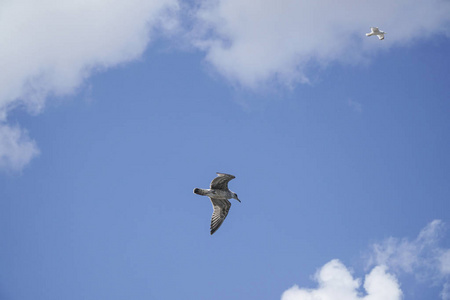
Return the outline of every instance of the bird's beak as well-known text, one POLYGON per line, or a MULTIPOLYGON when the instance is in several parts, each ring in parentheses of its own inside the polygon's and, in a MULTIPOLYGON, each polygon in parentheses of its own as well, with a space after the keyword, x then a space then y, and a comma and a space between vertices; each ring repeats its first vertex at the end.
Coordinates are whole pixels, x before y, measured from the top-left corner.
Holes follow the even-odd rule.
POLYGON ((240 202, 242 202, 237 198, 235 199, 240 202))

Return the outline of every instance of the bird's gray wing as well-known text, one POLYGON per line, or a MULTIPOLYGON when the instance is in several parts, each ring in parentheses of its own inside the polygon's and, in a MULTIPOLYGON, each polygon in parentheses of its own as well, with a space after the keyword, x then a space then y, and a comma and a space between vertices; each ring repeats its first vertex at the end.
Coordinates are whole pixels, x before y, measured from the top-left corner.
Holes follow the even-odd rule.
POLYGON ((228 182, 236 177, 234 176, 229 174, 221 173, 217 173, 218 176, 211 181, 210 187, 211 189, 228 190, 228 182))
POLYGON ((372 32, 376 33, 380 32, 379 31, 378 27, 371 27, 372 32))
POLYGON ((210 234, 212 235, 221 225, 225 219, 228 213, 231 206, 231 203, 226 199, 224 199, 210 198, 214 209, 211 220, 210 234))

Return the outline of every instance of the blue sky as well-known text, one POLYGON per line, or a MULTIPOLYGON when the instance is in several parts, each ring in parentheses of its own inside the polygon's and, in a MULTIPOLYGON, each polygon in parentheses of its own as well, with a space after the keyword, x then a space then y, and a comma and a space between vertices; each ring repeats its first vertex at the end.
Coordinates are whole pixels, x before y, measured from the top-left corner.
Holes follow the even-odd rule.
POLYGON ((286 1, 276 6, 268 1, 224 2, 131 1, 127 3, 47 1, 0 4, 0 40, 7 44, 0 52, 0 86, 0 281, 0 300, 89 299, 252 299, 313 300, 450 299, 450 167, 450 84, 449 2, 441 1, 416 1, 415 6, 407 6, 409 1, 381 2, 386 14, 365 3, 346 1, 336 8, 331 0, 322 3, 286 1), (221 228, 211 237, 209 231, 212 208, 207 198, 192 194, 193 187, 207 188, 218 171, 237 176, 229 185, 243 202, 232 201, 231 211, 221 228), (384 41, 364 36, 373 25, 388 33, 384 41))

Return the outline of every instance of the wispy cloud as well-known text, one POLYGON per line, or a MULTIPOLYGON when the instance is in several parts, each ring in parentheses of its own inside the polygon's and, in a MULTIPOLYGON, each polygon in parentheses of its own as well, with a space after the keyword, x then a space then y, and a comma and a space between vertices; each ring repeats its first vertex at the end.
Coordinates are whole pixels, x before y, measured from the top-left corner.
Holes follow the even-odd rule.
POLYGON ((419 281, 428 281, 434 284, 443 286, 443 299, 448 300, 450 297, 448 282, 450 279, 450 249, 446 249, 439 246, 444 234, 445 224, 440 220, 434 220, 425 227, 413 241, 405 238, 401 239, 391 237, 380 243, 373 244, 372 253, 369 261, 369 265, 375 265, 382 264, 387 265, 398 274, 407 273, 413 274, 419 281))
POLYGON ((441 273, 446 275, 450 275, 450 249, 446 249, 448 250, 442 251, 442 254, 439 259, 440 260, 441 272, 441 273))
POLYGON ((450 283, 448 282, 446 283, 445 283, 442 291, 441 294, 442 299, 446 300, 449 299, 450 299, 450 283))
POLYGON ((3 122, 0 143, 0 151, 2 159, 0 167, 20 169, 38 152, 35 144, 28 140, 25 132, 20 133, 19 129, 9 127, 6 123, 8 114, 13 108, 21 107, 33 113, 37 113, 41 111, 49 94, 58 96, 73 93, 91 74, 137 58, 142 54, 150 40, 153 29, 162 25, 175 23, 167 17, 177 9, 177 0, 137 0, 123 1, 93 0, 89 1, 53 0, 0 1, 0 65, 2 70, 0 74, 0 122, 3 122))
POLYGON ((29 163, 31 159, 39 155, 39 151, 34 141, 30 139, 26 131, 23 130, 18 127, 13 127, 0 123, 0 169, 16 172, 21 170, 29 163))
POLYGON ((294 286, 283 293, 281 300, 311 300, 318 299, 351 300, 401 300, 402 292, 395 276, 387 272, 385 266, 376 266, 370 273, 365 276, 364 285, 363 285, 366 295, 362 296, 360 291, 361 279, 354 279, 351 273, 340 261, 335 259, 324 265, 315 275, 315 280, 318 284, 317 289, 307 289, 294 286))
POLYGON ((278 2, 267 0, 219 0, 215 1, 201 1, 202 5, 196 14, 198 20, 196 28, 197 37, 195 45, 206 52, 206 59, 224 77, 243 86, 255 89, 264 85, 270 80, 276 80, 283 85, 290 85, 300 82, 307 82, 311 65, 324 66, 330 62, 357 63, 366 61, 371 52, 409 43, 419 39, 425 39, 431 35, 448 32, 450 19, 450 2, 443 0, 420 0, 411 5, 411 1, 407 0, 392 1, 388 0, 371 1, 345 0, 305 1, 289 0, 278 2), (387 33, 385 41, 365 37, 371 26, 378 26, 387 33))
POLYGON ((348 106, 354 110, 356 112, 361 113, 362 111, 362 104, 356 101, 349 99, 347 102, 348 106))
POLYGON ((442 240, 445 227, 443 222, 436 219, 423 228, 416 239, 410 240, 405 238, 401 239, 391 237, 379 243, 372 245, 367 265, 372 270, 365 277, 364 284, 365 296, 360 292, 361 280, 353 278, 351 273, 339 260, 335 259, 326 264, 318 271, 314 277, 318 284, 317 289, 308 289, 295 286, 285 291, 282 296, 281 300, 308 300, 319 299, 342 300, 377 300, 402 299, 402 293, 398 279, 405 273, 414 274, 419 281, 428 281, 434 285, 442 285, 442 290, 440 294, 443 300, 450 300, 450 250, 439 246, 442 240))

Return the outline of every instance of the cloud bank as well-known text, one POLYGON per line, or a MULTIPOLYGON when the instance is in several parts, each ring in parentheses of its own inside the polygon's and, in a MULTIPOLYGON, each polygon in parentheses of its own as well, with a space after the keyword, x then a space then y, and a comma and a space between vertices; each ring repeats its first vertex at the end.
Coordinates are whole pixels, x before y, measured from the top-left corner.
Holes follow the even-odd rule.
POLYGON ((73 93, 92 72, 106 69, 138 58, 143 52, 149 42, 153 30, 174 23, 169 17, 178 8, 176 0, 132 0, 126 1, 104 0, 79 1, 63 0, 14 0, 16 1, 0 1, 0 67, 0 169, 20 170, 39 152, 35 142, 29 139, 27 133, 18 127, 10 127, 7 123, 7 115, 13 108, 21 107, 32 113, 39 113, 44 106, 46 98, 51 95, 59 96, 73 93))
POLYGON ((448 32, 450 28, 450 2, 445 0, 416 0, 413 5, 409 0, 392 1, 388 0, 371 1, 345 0, 304 1, 290 0, 281 1, 259 0, 246 1, 234 0, 203 1, 197 13, 198 22, 196 29, 199 37, 196 42, 197 46, 206 52, 206 59, 220 74, 239 85, 256 89, 270 80, 276 80, 283 85, 292 85, 298 82, 308 82, 309 69, 313 65, 324 66, 330 62, 351 63, 362 62, 373 51, 406 44, 421 39, 425 39, 431 35, 448 32), (387 32, 386 39, 382 42, 375 38, 366 38, 365 33, 370 31, 370 26, 377 26, 387 32))
POLYGON ((372 245, 367 265, 373 269, 365 277, 363 288, 365 292, 361 292, 361 279, 354 279, 350 271, 337 259, 332 260, 326 264, 315 274, 314 278, 318 285, 316 289, 300 288, 296 285, 282 293, 281 300, 397 300, 402 299, 402 293, 398 279, 404 274, 414 274, 417 280, 424 282, 428 281, 433 285, 442 285, 442 290, 440 295, 443 300, 450 300, 450 249, 443 248, 438 245, 442 241, 445 224, 439 220, 434 220, 421 230, 417 238, 411 241, 405 238, 401 239, 391 237, 379 243, 372 245))
POLYGON ((180 45, 180 40, 202 51, 211 68, 234 84, 255 90, 272 84, 291 87, 299 83, 308 83, 314 71, 334 62, 354 64, 369 61, 372 53, 395 46, 403 45, 438 34, 444 34, 450 31, 450 2, 445 0, 416 0, 412 6, 409 0, 363 2, 356 0, 342 0, 306 1, 288 0, 277 2, 266 0, 223 0, 183 2, 176 0, 100 0, 82 1, 60 0, 6 0, 0 2, 0 128, 0 141, 12 141, 16 148, 0 143, 0 169, 21 170, 39 151, 35 143, 20 127, 8 125, 8 115, 14 108, 21 108, 33 113, 41 112, 48 97, 67 95, 75 92, 91 74, 134 60, 140 56, 156 34, 160 36, 166 34, 168 28, 178 28, 176 46, 180 45), (364 37, 370 26, 378 26, 388 33, 384 41, 364 37), (16 153, 10 152, 14 149, 22 149, 16 153), (181 29, 180 24, 189 25, 181 29))
POLYGON ((387 273, 385 266, 376 266, 369 274, 365 276, 364 285, 364 289, 367 295, 360 295, 359 289, 361 284, 359 279, 354 279, 350 272, 340 261, 335 259, 326 264, 316 273, 315 278, 318 284, 317 289, 305 289, 294 286, 283 293, 281 300, 373 300, 400 300, 402 295, 397 279, 391 274, 387 273))

